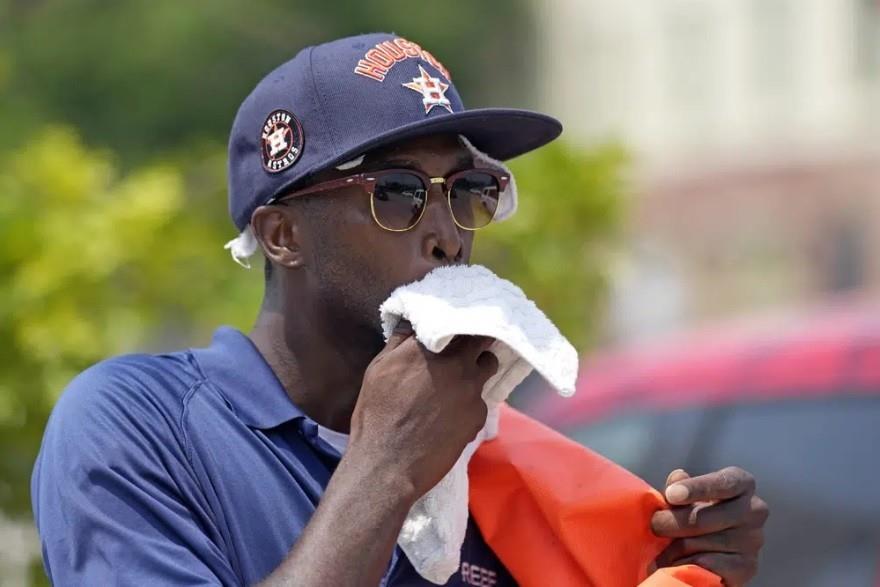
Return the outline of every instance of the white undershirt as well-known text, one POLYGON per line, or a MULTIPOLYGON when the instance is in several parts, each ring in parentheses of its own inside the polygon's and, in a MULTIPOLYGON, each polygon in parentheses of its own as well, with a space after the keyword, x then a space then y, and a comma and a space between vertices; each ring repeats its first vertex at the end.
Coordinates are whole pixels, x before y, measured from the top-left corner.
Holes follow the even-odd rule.
POLYGON ((318 424, 318 436, 337 450, 341 455, 345 453, 349 439, 349 435, 328 428, 318 424))

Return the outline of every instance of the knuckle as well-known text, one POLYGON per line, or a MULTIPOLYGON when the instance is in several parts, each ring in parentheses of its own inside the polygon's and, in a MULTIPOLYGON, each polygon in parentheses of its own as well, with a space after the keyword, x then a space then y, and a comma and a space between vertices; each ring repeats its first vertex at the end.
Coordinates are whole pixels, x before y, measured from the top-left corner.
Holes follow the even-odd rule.
POLYGON ((651 518, 651 525, 652 531, 656 532, 662 528, 663 522, 663 517, 664 511, 658 511, 653 514, 651 518))
POLYGON ((744 487, 746 491, 754 492, 756 485, 756 481, 753 475, 740 467, 732 466, 725 469, 725 470, 735 485, 735 487, 744 487))
POLYGON ((738 473, 736 468, 731 467, 720 470, 716 477, 717 487, 718 491, 728 494, 735 492, 741 487, 741 478, 738 473))

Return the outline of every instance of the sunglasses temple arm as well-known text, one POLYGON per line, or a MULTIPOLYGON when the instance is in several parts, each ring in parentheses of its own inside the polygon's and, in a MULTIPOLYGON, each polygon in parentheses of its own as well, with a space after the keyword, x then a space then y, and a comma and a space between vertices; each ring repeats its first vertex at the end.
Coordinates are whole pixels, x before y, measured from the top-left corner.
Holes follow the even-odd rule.
POLYGON ((319 183, 283 196, 283 199, 287 199, 324 192, 352 185, 363 185, 366 183, 363 176, 354 176, 350 177, 342 178, 319 183))

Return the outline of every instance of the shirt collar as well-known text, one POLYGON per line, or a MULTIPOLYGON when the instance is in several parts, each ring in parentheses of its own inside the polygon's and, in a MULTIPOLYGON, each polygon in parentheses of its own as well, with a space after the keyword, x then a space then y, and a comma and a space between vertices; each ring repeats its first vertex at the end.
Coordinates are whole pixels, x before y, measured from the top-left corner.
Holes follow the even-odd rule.
POLYGON ((249 338, 238 330, 230 327, 221 327, 215 331, 210 347, 192 350, 193 354, 206 379, 212 383, 229 403, 236 414, 246 425, 261 429, 270 429, 293 419, 306 417, 304 413, 293 403, 273 371, 249 338))

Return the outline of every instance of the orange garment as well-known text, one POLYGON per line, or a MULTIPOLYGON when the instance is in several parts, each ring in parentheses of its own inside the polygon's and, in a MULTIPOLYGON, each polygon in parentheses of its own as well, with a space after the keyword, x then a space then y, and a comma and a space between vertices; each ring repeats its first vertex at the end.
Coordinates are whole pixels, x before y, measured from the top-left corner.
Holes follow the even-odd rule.
POLYGON ((650 526, 652 513, 667 506, 664 497, 646 483, 621 467, 505 405, 501 411, 500 434, 494 439, 482 444, 469 463, 470 510, 486 541, 520 585, 527 587, 720 587, 723 582, 715 575, 697 566, 683 566, 658 570, 648 577, 648 567, 670 541, 653 535, 650 526))

